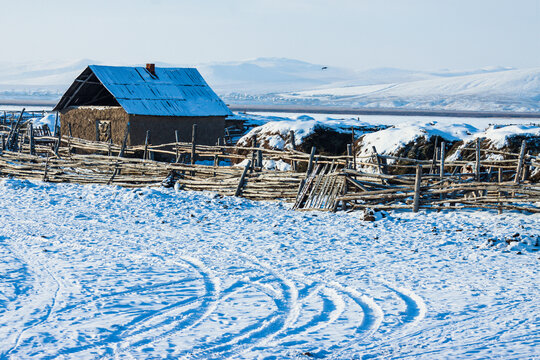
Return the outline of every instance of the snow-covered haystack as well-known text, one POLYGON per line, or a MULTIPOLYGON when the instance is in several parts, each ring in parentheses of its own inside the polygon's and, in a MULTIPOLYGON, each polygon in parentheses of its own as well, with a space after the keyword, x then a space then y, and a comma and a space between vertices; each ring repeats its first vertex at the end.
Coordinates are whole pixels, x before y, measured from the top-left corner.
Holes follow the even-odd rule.
POLYGON ((351 142, 351 130, 337 126, 328 125, 321 121, 315 120, 307 116, 302 116, 295 120, 273 121, 254 128, 240 139, 236 145, 240 147, 252 146, 256 144, 264 148, 280 150, 289 150, 293 148, 291 140, 291 130, 294 134, 295 146, 298 151, 309 152, 312 146, 316 146, 319 153, 328 154, 341 154, 345 152, 347 144, 351 142))
POLYGON ((276 121, 269 121, 261 125, 254 128, 237 141, 237 146, 242 147, 250 147, 256 144, 262 148, 278 150, 290 150, 293 148, 291 140, 291 131, 294 132, 295 148, 299 151, 310 153, 312 146, 316 147, 318 154, 333 155, 341 155, 346 153, 347 145, 352 142, 352 132, 351 128, 354 127, 356 138, 363 134, 386 128, 388 127, 384 125, 374 125, 366 123, 361 123, 352 119, 336 119, 328 118, 324 120, 318 120, 306 115, 300 115, 296 119, 276 118, 276 121))
MULTIPOLYGON (((365 156, 373 156, 376 150, 379 155, 386 155, 423 160, 429 160, 433 158, 435 147, 439 147, 443 140, 445 143, 445 149, 448 150, 457 142, 466 137, 470 137, 477 129, 470 125, 464 124, 440 125, 436 123, 430 123, 426 124, 404 124, 398 125, 382 130, 361 136, 356 145, 358 158, 360 162, 367 162, 372 161, 365 156)), ((392 160, 387 160, 389 164, 396 163, 392 160)), ((373 167, 368 167, 364 170, 373 170, 373 167)))
MULTIPOLYGON (((340 155, 346 153, 347 145, 352 142, 352 134, 351 127, 347 124, 336 122, 316 120, 308 116, 304 115, 294 119, 271 121, 252 129, 237 142, 237 147, 248 147, 259 146, 266 149, 281 150, 289 150, 293 149, 291 132, 294 132, 294 139, 295 149, 302 152, 309 153, 312 147, 316 147, 318 154, 333 155, 340 155)), ((268 169, 283 169, 283 164, 271 162, 263 162, 268 169)), ((357 134, 362 133, 371 129, 379 129, 380 127, 369 126, 365 129, 357 130, 357 134)), ((247 155, 250 151, 238 149, 236 153, 247 155)))

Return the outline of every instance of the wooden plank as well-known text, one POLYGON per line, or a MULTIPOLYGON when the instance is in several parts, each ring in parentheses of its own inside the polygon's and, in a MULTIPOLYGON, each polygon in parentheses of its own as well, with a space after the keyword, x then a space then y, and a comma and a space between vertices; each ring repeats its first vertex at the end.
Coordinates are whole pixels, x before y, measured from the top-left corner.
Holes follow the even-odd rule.
POLYGON ((244 186, 245 178, 246 175, 251 166, 251 162, 249 159, 248 162, 244 168, 243 172, 242 173, 236 189, 234 197, 235 196, 240 196, 243 186, 244 186))

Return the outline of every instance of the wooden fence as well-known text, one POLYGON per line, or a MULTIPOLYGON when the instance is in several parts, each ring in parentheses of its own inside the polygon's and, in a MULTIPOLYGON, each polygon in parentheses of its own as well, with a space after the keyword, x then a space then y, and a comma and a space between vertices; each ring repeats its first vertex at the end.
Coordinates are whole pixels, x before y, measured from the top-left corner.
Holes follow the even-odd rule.
POLYGON ((526 152, 526 144, 524 141, 519 154, 494 150, 482 149, 480 140, 472 150, 476 155, 472 172, 462 173, 472 163, 468 161, 447 161, 442 143, 440 154, 431 160, 422 160, 376 154, 361 156, 353 156, 354 151, 349 150, 348 155, 336 156, 317 155, 315 147, 310 154, 294 150, 276 150, 257 147, 240 147, 220 144, 213 146, 182 142, 154 145, 128 146, 80 139, 69 136, 37 136, 31 126, 20 126, 15 121, 8 131, 0 131, 2 138, 2 153, 0 157, 0 175, 60 182, 112 184, 128 187, 174 185, 186 190, 211 191, 224 195, 234 195, 256 200, 269 200, 282 199, 293 202, 295 209, 313 209, 334 211, 377 207, 381 209, 457 209, 470 207, 537 212, 540 201, 540 186, 529 179, 531 167, 540 168, 540 159, 526 152), (302 171, 282 171, 264 170, 263 160, 281 160, 302 171), (481 153, 504 155, 506 159, 496 160, 481 159, 481 153), (152 154, 168 155, 173 162, 152 161, 152 154), (400 169, 412 169, 414 173, 398 174, 400 169), (199 159, 206 159, 208 165, 195 164, 199 159), (242 162, 242 166, 231 166, 231 162, 242 162))

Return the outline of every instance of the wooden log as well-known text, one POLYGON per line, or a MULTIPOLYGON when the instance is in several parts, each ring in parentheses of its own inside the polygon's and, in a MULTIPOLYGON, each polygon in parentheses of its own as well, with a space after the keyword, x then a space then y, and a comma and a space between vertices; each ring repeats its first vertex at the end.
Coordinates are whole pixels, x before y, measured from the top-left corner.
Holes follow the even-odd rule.
POLYGON ((526 142, 527 141, 523 140, 521 146, 521 148, 518 160, 514 182, 515 184, 519 184, 521 179, 521 175, 523 167, 523 162, 525 154, 526 146, 526 142))
POLYGON ((414 193, 413 208, 413 212, 417 213, 419 209, 420 193, 421 189, 422 171, 422 166, 417 164, 415 182, 414 193))
POLYGON ((235 196, 239 197, 242 191, 242 187, 244 186, 245 177, 247 173, 251 166, 251 162, 249 159, 248 162, 244 168, 236 189, 234 197, 235 196))

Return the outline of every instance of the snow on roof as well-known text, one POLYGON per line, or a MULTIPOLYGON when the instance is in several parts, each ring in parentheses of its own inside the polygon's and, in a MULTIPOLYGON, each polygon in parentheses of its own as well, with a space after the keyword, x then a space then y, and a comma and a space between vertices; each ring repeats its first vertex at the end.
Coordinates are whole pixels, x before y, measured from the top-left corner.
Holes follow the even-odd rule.
MULTIPOLYGON (((97 79, 110 93, 119 104, 128 114, 162 116, 227 116, 232 114, 226 105, 208 85, 196 68, 155 68, 155 75, 151 74, 145 67, 126 67, 91 65, 74 81, 80 83, 69 88, 54 110, 61 110, 73 104, 73 95, 78 89, 82 88, 93 73, 97 79), (81 78, 88 70, 92 71, 85 78, 81 78)), ((96 105, 90 103, 80 104, 81 105, 96 105)))

